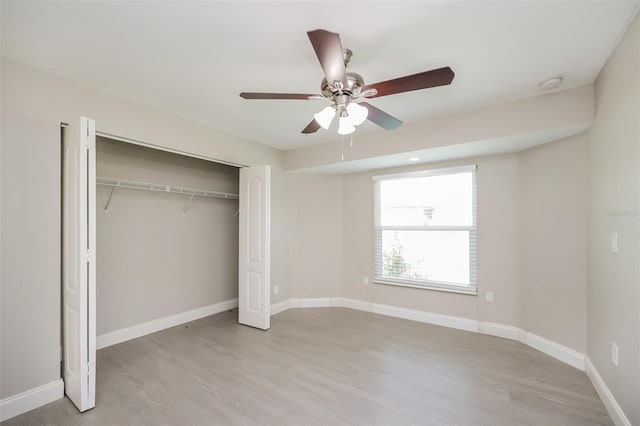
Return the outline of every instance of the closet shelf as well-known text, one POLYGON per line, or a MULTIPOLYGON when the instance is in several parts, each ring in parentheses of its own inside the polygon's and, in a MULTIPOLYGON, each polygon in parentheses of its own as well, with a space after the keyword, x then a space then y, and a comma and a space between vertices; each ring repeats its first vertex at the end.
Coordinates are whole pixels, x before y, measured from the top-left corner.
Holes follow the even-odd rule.
POLYGON ((236 200, 240 198, 238 194, 214 191, 168 185, 134 181, 119 179, 100 177, 96 177, 96 184, 98 185, 109 186, 113 188, 119 187, 133 189, 176 193, 194 196, 199 196, 219 198, 232 199, 236 200))

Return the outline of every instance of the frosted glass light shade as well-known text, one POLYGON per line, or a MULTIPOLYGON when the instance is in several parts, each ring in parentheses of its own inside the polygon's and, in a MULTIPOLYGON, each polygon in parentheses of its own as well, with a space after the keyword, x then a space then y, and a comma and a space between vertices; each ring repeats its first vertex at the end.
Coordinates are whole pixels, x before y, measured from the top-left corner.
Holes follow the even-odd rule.
POLYGON ((352 133, 356 130, 352 122, 350 117, 340 117, 339 122, 339 124, 338 133, 342 135, 347 135, 352 133))
POLYGON ((368 114, 368 109, 356 103, 350 103, 347 107, 347 113, 348 113, 352 123, 355 126, 362 124, 367 118, 368 114))
POLYGON ((322 110, 314 115, 316 121, 323 129, 328 129, 335 115, 335 111, 332 106, 328 106, 322 110))

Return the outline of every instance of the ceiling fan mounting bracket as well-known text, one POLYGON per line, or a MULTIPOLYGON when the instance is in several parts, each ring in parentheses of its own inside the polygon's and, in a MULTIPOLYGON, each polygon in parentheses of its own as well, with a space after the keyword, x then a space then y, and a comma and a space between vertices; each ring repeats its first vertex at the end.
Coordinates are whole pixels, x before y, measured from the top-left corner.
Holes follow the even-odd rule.
POLYGON ((353 55, 353 52, 349 49, 344 49, 343 51, 343 55, 344 63, 345 67, 347 67, 353 55))

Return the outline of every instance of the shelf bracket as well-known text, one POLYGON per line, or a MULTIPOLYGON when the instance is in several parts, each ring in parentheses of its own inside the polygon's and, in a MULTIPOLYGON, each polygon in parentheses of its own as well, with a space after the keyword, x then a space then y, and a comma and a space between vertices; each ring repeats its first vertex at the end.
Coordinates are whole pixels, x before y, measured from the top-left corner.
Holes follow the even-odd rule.
POLYGON ((117 183, 114 183, 111 190, 110 194, 104 208, 104 213, 106 214, 108 211, 115 189, 117 185, 117 183))
POLYGON ((193 199, 195 195, 195 193, 194 191, 191 195, 191 196, 186 204, 183 208, 183 213, 186 213, 189 209, 192 203, 193 199))

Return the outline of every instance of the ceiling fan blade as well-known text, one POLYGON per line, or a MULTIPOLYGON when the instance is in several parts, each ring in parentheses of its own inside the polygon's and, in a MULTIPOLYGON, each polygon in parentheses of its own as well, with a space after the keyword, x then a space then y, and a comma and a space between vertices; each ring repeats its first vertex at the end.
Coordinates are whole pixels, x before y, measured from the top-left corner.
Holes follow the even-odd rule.
POLYGON ((344 62, 343 51, 340 39, 339 34, 324 30, 319 29, 307 32, 308 36, 315 51, 329 85, 333 86, 334 82, 338 81, 342 82, 343 86, 347 88, 346 67, 344 62))
POLYGON ((245 92, 241 92, 240 97, 247 99, 270 100, 306 100, 313 99, 321 95, 311 94, 299 94, 277 93, 265 93, 245 92))
POLYGON ((359 105, 366 107, 368 110, 368 115, 367 119, 372 122, 378 125, 386 130, 392 130, 397 128, 403 124, 403 122, 383 111, 373 106, 366 102, 359 102, 359 105))
POLYGON ((449 67, 445 67, 394 79, 364 86, 361 91, 375 88, 378 93, 367 98, 372 98, 411 91, 446 85, 451 83, 455 75, 453 71, 449 67))
POLYGON ((302 132, 300 133, 307 134, 314 133, 318 131, 321 127, 319 123, 314 119, 302 130, 302 132))

